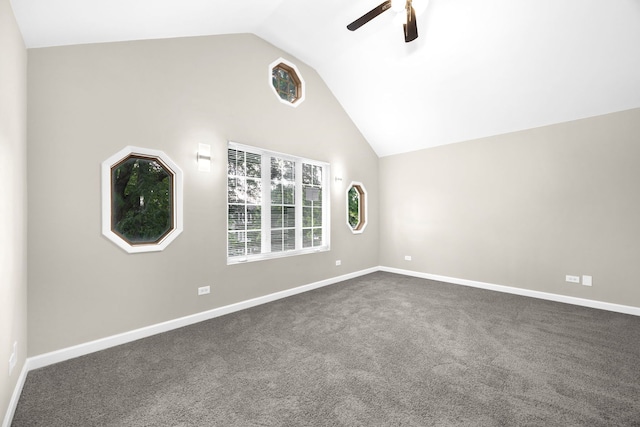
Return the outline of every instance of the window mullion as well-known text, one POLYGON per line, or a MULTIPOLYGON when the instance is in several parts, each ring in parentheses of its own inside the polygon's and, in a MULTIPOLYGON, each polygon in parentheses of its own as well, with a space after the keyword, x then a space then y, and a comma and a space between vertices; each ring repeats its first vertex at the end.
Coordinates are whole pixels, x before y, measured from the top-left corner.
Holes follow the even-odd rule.
POLYGON ((322 246, 330 246, 330 225, 331 217, 330 213, 331 179, 330 180, 331 174, 330 166, 324 165, 322 168, 322 191, 323 195, 322 200, 322 246))
POLYGON ((271 252, 271 172, 270 174, 271 168, 270 156, 261 153, 261 172, 262 192, 261 211, 262 209, 261 224, 261 235, 262 247, 261 252, 266 253, 271 252))
POLYGON ((303 245, 303 234, 302 230, 303 222, 303 199, 302 176, 302 161, 296 161, 295 164, 295 235, 295 249, 302 249, 303 245))

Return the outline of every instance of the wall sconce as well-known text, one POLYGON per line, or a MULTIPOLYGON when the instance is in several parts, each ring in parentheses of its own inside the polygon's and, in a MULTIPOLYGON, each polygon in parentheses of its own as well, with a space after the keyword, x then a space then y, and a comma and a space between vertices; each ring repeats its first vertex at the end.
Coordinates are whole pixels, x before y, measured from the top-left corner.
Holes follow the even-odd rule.
POLYGON ((199 143, 198 152, 197 154, 198 170, 204 172, 209 172, 211 169, 211 146, 207 144, 199 143))

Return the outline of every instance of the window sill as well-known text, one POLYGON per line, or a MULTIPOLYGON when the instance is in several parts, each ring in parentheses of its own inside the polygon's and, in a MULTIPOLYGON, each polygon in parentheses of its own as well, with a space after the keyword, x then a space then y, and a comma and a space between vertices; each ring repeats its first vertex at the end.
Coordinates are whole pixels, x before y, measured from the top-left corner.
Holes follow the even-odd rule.
POLYGON ((330 250, 329 246, 319 246, 321 247, 308 248, 300 250, 296 250, 280 252, 267 253, 238 257, 227 257, 227 265, 244 264, 250 262, 260 261, 272 259, 285 258, 300 255, 304 255, 316 253, 325 252, 330 250))

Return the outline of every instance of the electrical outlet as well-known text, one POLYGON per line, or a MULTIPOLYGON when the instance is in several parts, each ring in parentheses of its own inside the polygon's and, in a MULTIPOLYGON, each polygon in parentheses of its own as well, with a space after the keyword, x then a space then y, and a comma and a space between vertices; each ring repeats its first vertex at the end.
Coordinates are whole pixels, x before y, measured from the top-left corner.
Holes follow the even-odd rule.
POLYGON ((578 276, 566 275, 566 282, 575 283, 580 283, 580 277, 578 276))
POLYGON ((204 286, 198 288, 198 293, 199 297, 201 295, 209 294, 210 292, 210 286, 204 286))
POLYGON ((341 260, 336 260, 335 263, 336 266, 341 266, 341 260))
POLYGON ((405 261, 411 261, 412 259, 412 257, 408 255, 407 254, 404 258, 405 261))
POLYGON ((582 285, 587 286, 592 286, 592 276, 584 275, 582 277, 582 285))

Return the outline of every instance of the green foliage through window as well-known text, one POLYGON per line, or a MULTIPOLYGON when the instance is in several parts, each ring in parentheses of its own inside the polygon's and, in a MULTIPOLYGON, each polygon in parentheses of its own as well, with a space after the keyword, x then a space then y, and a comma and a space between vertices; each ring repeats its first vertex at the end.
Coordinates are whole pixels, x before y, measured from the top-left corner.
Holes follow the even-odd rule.
POLYGON ((228 260, 232 263, 236 260, 260 259, 304 252, 311 250, 328 250, 328 223, 325 219, 328 214, 328 205, 324 192, 327 187, 328 165, 323 163, 292 156, 279 154, 255 148, 231 144, 228 150, 227 197, 228 207, 227 250, 228 260))
POLYGON ((347 192, 347 222, 349 226, 354 233, 361 233, 364 229, 366 225, 366 192, 362 184, 353 182, 347 192))
POLYGON ((170 231, 173 223, 173 202, 172 198, 173 174, 156 159, 132 155, 113 167, 111 172, 112 184, 112 229, 131 244, 141 244, 158 242, 170 231))
POLYGON ((300 97, 299 91, 301 90, 300 81, 293 69, 281 63, 272 69, 272 83, 276 91, 281 98, 291 103, 296 102, 300 97))
POLYGON ((348 222, 352 228, 356 228, 360 221, 360 194, 355 187, 351 187, 348 193, 348 201, 349 207, 348 222))

